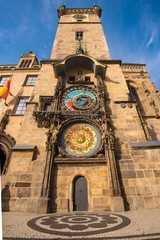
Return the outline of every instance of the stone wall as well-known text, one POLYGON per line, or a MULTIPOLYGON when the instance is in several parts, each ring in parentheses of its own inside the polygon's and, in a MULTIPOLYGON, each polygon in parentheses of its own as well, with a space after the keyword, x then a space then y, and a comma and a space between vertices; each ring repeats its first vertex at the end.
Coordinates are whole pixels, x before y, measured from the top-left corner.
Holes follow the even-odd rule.
POLYGON ((83 32, 83 39, 81 42, 82 47, 85 53, 86 54, 90 56, 94 56, 95 59, 110 59, 110 55, 106 40, 104 34, 103 29, 98 16, 92 15, 89 16, 89 21, 86 23, 85 21, 81 23, 75 24, 77 23, 68 24, 66 23, 69 23, 68 19, 68 17, 70 21, 71 16, 64 15, 61 18, 60 24, 58 26, 57 31, 52 50, 50 58, 53 59, 58 59, 62 60, 66 57, 68 56, 68 52, 71 55, 76 54, 76 50, 78 46, 78 42, 79 41, 75 40, 75 36, 76 32, 83 32), (96 22, 95 20, 96 17, 96 22))
POLYGON ((126 209, 131 209, 156 208, 160 208, 160 184, 159 186, 160 180, 160 149, 138 149, 131 149, 131 159, 120 159, 118 163, 120 172, 119 172, 121 180, 121 184, 123 191, 124 196, 125 194, 126 200, 125 198, 126 209))
POLYGON ((130 79, 132 84, 134 83, 137 88, 137 92, 139 93, 139 99, 141 100, 145 94, 145 89, 141 88, 142 92, 140 90, 140 86, 144 80, 147 87, 150 91, 151 96, 155 99, 155 104, 159 99, 155 96, 154 89, 148 77, 146 70, 144 66, 131 66, 130 71, 128 70, 124 73, 125 78, 119 74, 116 66, 109 65, 107 71, 106 86, 109 98, 108 111, 110 110, 112 122, 116 137, 115 148, 115 153, 122 194, 125 205, 125 209, 159 208, 160 206, 159 184, 160 164, 160 157, 159 142, 154 142, 159 139, 159 119, 154 116, 153 111, 153 106, 149 105, 146 98, 144 102, 150 106, 149 110, 151 116, 147 118, 144 114, 140 114, 137 108, 137 102, 132 102, 132 106, 127 104, 130 100, 126 80, 126 79, 130 79), (140 71, 145 73, 146 77, 140 76, 140 71), (139 76, 139 78, 133 78, 133 74, 139 76), (142 146, 138 148, 138 142, 142 146), (151 124, 153 128, 149 130, 151 124), (146 141, 148 140, 153 140, 150 142, 146 141))
POLYGON ((89 164, 91 163, 83 164, 76 164, 59 164, 54 167, 52 181, 51 179, 52 186, 51 184, 52 190, 52 199, 50 204, 51 208, 51 211, 55 212, 58 211, 58 212, 62 211, 64 212, 73 210, 73 183, 74 179, 78 176, 83 176, 86 178, 88 185, 88 203, 89 211, 105 211, 111 209, 111 205, 110 188, 108 180, 108 168, 106 164, 89 164), (56 200, 55 198, 56 195, 56 200))

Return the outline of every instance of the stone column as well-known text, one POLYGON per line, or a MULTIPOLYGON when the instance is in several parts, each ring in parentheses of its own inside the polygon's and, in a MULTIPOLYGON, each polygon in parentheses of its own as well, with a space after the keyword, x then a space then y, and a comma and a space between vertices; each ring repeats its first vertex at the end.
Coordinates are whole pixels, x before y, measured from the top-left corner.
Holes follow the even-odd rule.
POLYGON ((114 135, 111 133, 109 133, 106 138, 106 150, 108 157, 108 165, 109 175, 110 193, 113 201, 111 207, 113 211, 117 211, 119 212, 124 211, 124 206, 123 199, 121 195, 121 191, 119 182, 117 169, 115 157, 114 150, 114 135))

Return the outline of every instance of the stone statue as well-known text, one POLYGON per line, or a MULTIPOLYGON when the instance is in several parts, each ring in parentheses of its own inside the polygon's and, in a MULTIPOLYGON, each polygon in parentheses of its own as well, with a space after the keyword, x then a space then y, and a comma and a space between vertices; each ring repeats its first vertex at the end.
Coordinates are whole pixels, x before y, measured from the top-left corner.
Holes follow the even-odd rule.
POLYGON ((114 145, 115 139, 114 134, 109 132, 108 134, 107 132, 102 135, 102 139, 106 144, 112 148, 114 147, 114 145))
POLYGON ((52 134, 52 144, 56 143, 58 133, 61 126, 62 125, 59 125, 55 127, 54 125, 51 130, 52 134))
POLYGON ((46 134, 47 135, 47 139, 46 144, 47 150, 50 150, 51 149, 51 145, 54 145, 56 142, 57 141, 57 137, 59 130, 61 126, 62 125, 55 126, 53 125, 46 134))
POLYGON ((4 131, 6 127, 6 126, 9 122, 9 117, 12 111, 10 110, 12 109, 8 109, 8 111, 7 109, 4 115, 1 120, 0 125, 0 131, 4 131))

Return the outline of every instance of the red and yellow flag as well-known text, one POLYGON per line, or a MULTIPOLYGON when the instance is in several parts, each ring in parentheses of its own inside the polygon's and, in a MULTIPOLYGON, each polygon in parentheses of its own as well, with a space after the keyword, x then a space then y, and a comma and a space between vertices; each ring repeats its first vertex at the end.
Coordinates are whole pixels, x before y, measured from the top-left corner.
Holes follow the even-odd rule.
POLYGON ((6 100, 10 91, 10 86, 11 78, 10 76, 4 86, 0 88, 0 98, 2 98, 6 100))

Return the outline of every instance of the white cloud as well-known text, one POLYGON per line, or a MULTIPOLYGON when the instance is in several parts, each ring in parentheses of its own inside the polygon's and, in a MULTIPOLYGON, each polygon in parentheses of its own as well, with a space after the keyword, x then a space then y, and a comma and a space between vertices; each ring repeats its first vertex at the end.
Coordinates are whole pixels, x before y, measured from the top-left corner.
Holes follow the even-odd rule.
MULTIPOLYGON (((145 4, 147 3, 143 4, 142 5, 141 18, 140 23, 141 31, 143 32, 144 38, 144 43, 146 50, 152 44, 157 44, 157 43, 159 39, 160 30, 159 25, 160 24, 151 7, 150 4, 145 4)), ((143 0, 142 3, 144 3, 143 0)))
POLYGON ((56 10, 54 5, 55 5, 55 1, 53 4, 53 1, 51 0, 43 0, 42 3, 42 12, 40 17, 41 21, 46 28, 50 29, 52 28, 52 24, 51 24, 53 20, 56 16, 55 14, 56 10))
POLYGON ((147 48, 154 42, 155 38, 155 31, 153 30, 150 37, 148 42, 147 43, 146 48, 147 48))

